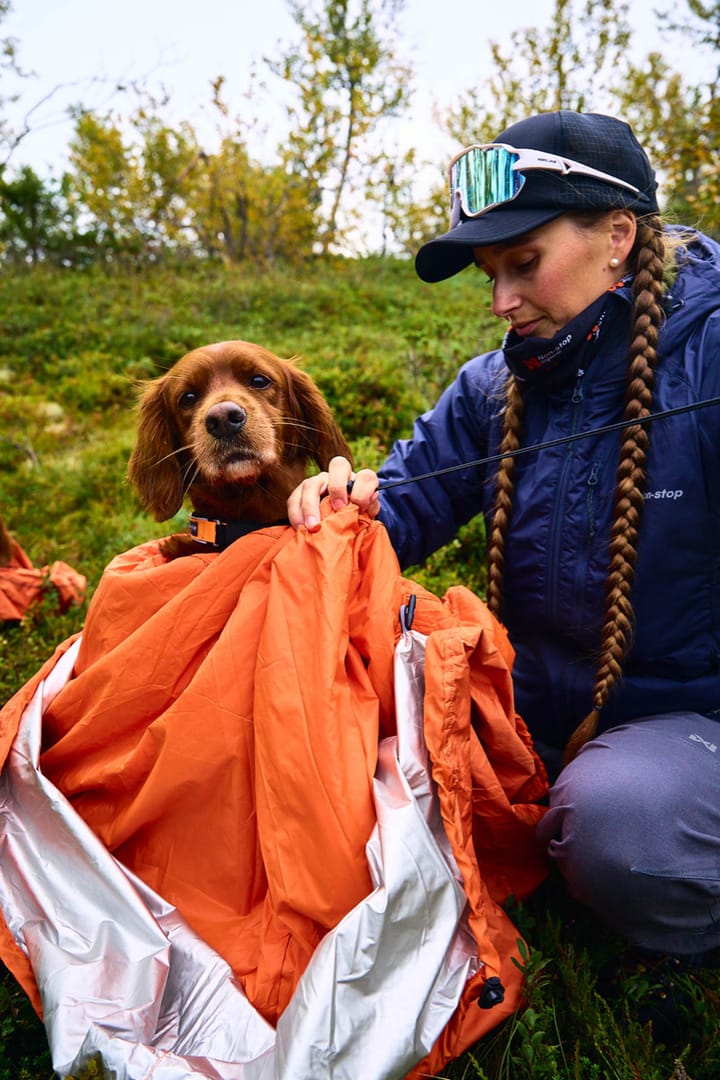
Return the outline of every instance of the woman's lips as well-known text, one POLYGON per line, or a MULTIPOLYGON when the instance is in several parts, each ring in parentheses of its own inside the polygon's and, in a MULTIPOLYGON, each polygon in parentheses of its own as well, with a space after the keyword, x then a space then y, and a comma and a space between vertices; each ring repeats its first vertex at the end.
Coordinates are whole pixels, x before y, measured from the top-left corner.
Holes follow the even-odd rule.
POLYGON ((541 320, 539 318, 523 322, 514 324, 513 327, 514 332, 519 336, 523 337, 528 336, 532 336, 534 331, 535 331, 541 320))

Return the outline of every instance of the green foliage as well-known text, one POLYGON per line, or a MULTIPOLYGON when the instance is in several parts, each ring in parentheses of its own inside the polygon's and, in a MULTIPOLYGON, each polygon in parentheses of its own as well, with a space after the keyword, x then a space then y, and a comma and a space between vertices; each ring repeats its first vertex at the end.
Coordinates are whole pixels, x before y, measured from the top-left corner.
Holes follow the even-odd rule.
POLYGON ((0 178, 0 240, 5 256, 8 261, 37 263, 42 255, 55 240, 60 231, 59 226, 62 213, 52 195, 32 169, 24 166, 12 182, 0 178))
POLYGON ((170 129, 158 114, 158 104, 152 100, 138 107, 130 119, 131 136, 125 135, 121 118, 84 111, 77 117, 75 134, 70 146, 71 169, 65 179, 70 207, 93 222, 98 261, 153 261, 168 250, 191 246, 186 235, 186 222, 192 174, 202 158, 194 131, 188 123, 170 129))
POLYGON ((481 596, 485 596, 487 583, 487 571, 485 559, 485 524, 482 516, 478 516, 459 530, 457 535, 448 545, 429 556, 423 565, 408 568, 406 574, 438 595, 442 595, 453 585, 458 584, 458 570, 461 569, 461 583, 481 596))
POLYGON ((484 83, 471 89, 444 115, 445 127, 460 145, 491 140, 505 127, 533 113, 563 109, 579 111, 607 111, 618 82, 618 72, 628 68, 627 53, 631 34, 627 23, 628 3, 603 0, 555 0, 548 27, 526 27, 512 32, 508 49, 501 42, 491 42, 492 70, 484 83))
POLYGON ((0 1080, 47 1080, 54 1075, 43 1028, 27 998, 7 971, 0 964, 0 1080))
POLYGON ((271 70, 290 86, 294 99, 288 110, 289 132, 285 162, 292 173, 306 176, 324 207, 324 219, 317 239, 321 251, 326 254, 348 239, 351 227, 358 224, 350 210, 353 194, 373 184, 374 175, 370 136, 385 120, 403 114, 409 102, 411 70, 398 60, 397 21, 405 0, 361 0, 353 5, 347 0, 289 0, 290 10, 301 37, 279 62, 270 63, 271 70), (345 212, 344 229, 341 223, 341 209, 345 212))
POLYGON ((105 1080, 106 1075, 103 1069, 101 1060, 93 1059, 76 1073, 65 1077, 64 1080, 105 1080))
POLYGON ((222 98, 223 78, 213 83, 213 105, 225 128, 217 151, 205 150, 189 122, 171 127, 161 118, 161 105, 148 94, 131 116, 128 131, 119 116, 83 112, 77 117, 75 135, 71 145, 71 170, 65 177, 69 203, 94 223, 98 261, 148 264, 179 255, 189 258, 220 258, 229 263, 248 262, 271 263, 281 256, 296 262, 311 255, 317 234, 317 199, 313 185, 282 162, 264 166, 252 158, 246 143, 243 120, 229 121, 229 110, 222 98))
POLYGON ((218 255, 230 264, 250 261, 262 264, 270 264, 282 258, 296 263, 311 256, 318 229, 316 218, 318 197, 308 179, 296 173, 289 173, 282 165, 264 166, 252 161, 244 144, 231 137, 224 139, 216 154, 204 154, 194 170, 194 188, 188 199, 193 231, 202 250, 210 256, 218 255))
MULTIPOLYGON (((633 127, 663 179, 663 189, 666 193, 666 210, 672 219, 683 224, 697 225, 712 236, 720 237, 720 100, 717 83, 692 85, 675 72, 662 53, 653 52, 639 65, 630 66, 620 92, 621 109, 633 127)), ((715 26, 720 25, 720 5, 715 5, 715 26)))
POLYGON ((411 69, 398 60, 398 20, 405 0, 363 0, 352 6, 345 0, 323 0, 322 4, 290 3, 299 38, 280 61, 266 60, 269 69, 286 84, 291 101, 287 108, 288 131, 274 151, 244 115, 232 118, 223 97, 224 75, 211 84, 219 137, 217 150, 206 147, 190 122, 170 123, 163 117, 169 98, 142 85, 133 86, 139 102, 126 118, 116 110, 102 114, 79 105, 75 110, 75 131, 69 147, 70 165, 56 193, 22 169, 0 194, 0 254, 7 260, 54 261, 60 249, 65 265, 83 265, 88 261, 146 265, 180 254, 187 258, 221 258, 229 263, 301 261, 317 252, 346 249, 381 187, 386 225, 400 226, 401 206, 411 220, 419 217, 401 173, 413 154, 389 155, 378 146, 378 128, 399 115, 409 103, 411 69), (398 158, 394 182, 381 185, 393 156, 398 158), (80 219, 86 226, 82 234, 74 227, 80 219), (259 136, 251 148, 249 135, 259 136))

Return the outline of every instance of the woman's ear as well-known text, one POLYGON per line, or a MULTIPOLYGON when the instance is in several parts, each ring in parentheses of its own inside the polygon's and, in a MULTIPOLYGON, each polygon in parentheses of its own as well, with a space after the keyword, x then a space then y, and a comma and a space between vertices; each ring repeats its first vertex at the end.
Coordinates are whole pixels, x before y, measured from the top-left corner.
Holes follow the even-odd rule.
POLYGON ((611 212, 609 219, 609 240, 610 248, 609 257, 619 260, 616 265, 623 266, 628 258, 633 248, 637 233, 637 220, 632 211, 625 209, 618 209, 611 212))

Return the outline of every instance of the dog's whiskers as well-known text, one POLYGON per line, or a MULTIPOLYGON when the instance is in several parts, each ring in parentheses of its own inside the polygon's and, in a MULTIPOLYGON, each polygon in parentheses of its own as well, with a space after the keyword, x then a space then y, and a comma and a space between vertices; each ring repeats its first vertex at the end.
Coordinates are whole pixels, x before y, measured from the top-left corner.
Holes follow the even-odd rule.
POLYGON ((189 443, 171 451, 167 454, 152 463, 152 468, 156 468, 166 461, 184 452, 192 449, 192 444, 189 443))
POLYGON ((296 428, 308 432, 318 433, 321 429, 295 417, 287 416, 280 416, 274 419, 274 423, 278 426, 284 426, 296 428))
POLYGON ((183 474, 182 484, 183 498, 197 478, 200 473, 200 466, 196 459, 193 458, 188 464, 183 474))

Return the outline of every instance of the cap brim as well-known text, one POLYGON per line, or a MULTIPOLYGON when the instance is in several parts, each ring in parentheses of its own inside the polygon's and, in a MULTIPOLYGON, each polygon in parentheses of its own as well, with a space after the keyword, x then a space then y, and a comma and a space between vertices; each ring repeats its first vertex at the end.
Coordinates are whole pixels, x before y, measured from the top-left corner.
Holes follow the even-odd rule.
POLYGON ((448 232, 424 244, 416 254, 415 267, 417 274, 423 281, 431 283, 443 280, 454 275, 474 262, 474 248, 493 245, 517 238, 562 215, 566 210, 557 208, 529 209, 503 207, 489 212, 478 218, 464 220, 448 232))

